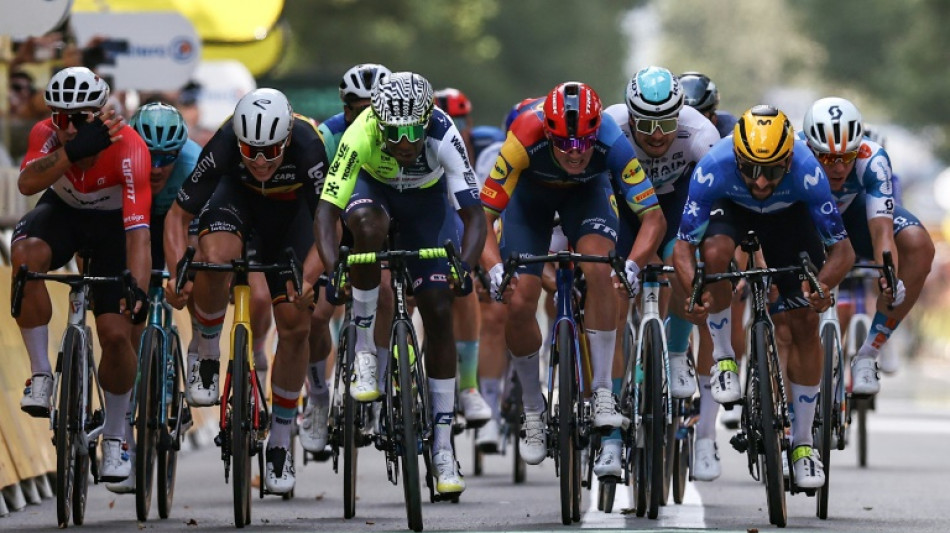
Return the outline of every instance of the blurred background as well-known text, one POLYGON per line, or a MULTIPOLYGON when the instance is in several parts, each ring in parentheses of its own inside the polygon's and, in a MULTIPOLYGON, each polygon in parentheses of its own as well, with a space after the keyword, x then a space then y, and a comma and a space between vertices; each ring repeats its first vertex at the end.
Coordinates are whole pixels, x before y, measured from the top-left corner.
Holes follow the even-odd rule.
POLYGON ((579 80, 592 84, 607 105, 622 101, 626 82, 637 69, 655 63, 676 72, 700 71, 711 77, 721 92, 721 109, 737 114, 760 102, 781 107, 799 126, 806 107, 817 98, 834 95, 848 98, 857 104, 868 124, 884 136, 896 172, 901 178, 906 206, 923 220, 937 242, 938 256, 920 304, 904 328, 903 351, 911 357, 923 354, 950 360, 950 266, 947 242, 950 231, 950 136, 950 78, 944 74, 950 62, 950 2, 939 0, 788 1, 710 0, 579 2, 528 0, 390 0, 386 2, 343 0, 49 0, 42 2, 0 0, 0 177, 0 225, 6 233, 30 202, 17 193, 15 179, 31 125, 48 115, 41 92, 51 74, 63 66, 85 64, 109 80, 114 90, 114 103, 128 118, 143 101, 159 98, 176 104, 188 118, 193 139, 204 143, 247 91, 263 85, 285 91, 296 111, 321 121, 342 110, 337 90, 342 73, 357 63, 379 62, 394 70, 418 70, 437 88, 458 87, 472 100, 474 124, 499 125, 514 102, 543 94, 560 81, 579 80))

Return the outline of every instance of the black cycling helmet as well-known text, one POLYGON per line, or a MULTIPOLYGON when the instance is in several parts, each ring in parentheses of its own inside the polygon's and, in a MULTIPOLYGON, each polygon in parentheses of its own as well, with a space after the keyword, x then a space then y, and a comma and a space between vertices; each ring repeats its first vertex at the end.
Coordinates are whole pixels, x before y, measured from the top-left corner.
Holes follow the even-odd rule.
POLYGON ((717 87, 713 81, 707 76, 698 72, 686 72, 679 76, 680 83, 685 93, 685 104, 704 114, 713 112, 717 109, 720 99, 717 87))

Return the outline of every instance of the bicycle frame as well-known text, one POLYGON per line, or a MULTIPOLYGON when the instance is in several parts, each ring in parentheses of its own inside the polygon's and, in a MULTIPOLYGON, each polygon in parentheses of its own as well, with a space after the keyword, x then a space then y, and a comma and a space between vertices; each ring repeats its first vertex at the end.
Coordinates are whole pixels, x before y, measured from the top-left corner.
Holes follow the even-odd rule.
MULTIPOLYGON (((637 341, 635 366, 637 370, 635 384, 640 385, 644 377, 642 371, 644 338, 643 333, 648 322, 658 321, 661 340, 664 377, 667 380, 670 372, 666 330, 659 308, 660 289, 662 285, 659 279, 659 272, 672 272, 672 267, 668 269, 645 270, 642 286, 640 317, 637 341)), ((672 423, 672 396, 668 386, 665 395, 667 399, 666 414, 666 424, 672 423)), ((634 424, 637 428, 637 445, 641 446, 643 437, 640 433, 642 418, 642 413, 636 412, 634 424)), ((634 387, 633 400, 635 406, 640 406, 639 387, 634 387)))

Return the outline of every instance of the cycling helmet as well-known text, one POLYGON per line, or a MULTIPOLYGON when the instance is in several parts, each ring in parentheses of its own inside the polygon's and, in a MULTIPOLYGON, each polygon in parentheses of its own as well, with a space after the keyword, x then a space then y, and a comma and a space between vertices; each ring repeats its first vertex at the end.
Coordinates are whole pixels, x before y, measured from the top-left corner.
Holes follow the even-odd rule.
POLYGON ((878 144, 882 147, 885 147, 886 141, 886 137, 876 124, 873 126, 865 121, 863 124, 864 136, 871 141, 878 144))
POLYGON ((820 153, 836 153, 853 152, 859 149, 864 135, 862 118, 860 113, 853 103, 845 99, 836 97, 818 99, 806 112, 803 121, 803 129, 809 147, 814 151, 820 153))
POLYGON ((472 106, 470 101, 466 95, 457 89, 451 88, 435 91, 434 96, 435 105, 442 109, 451 117, 464 117, 470 115, 472 106))
POLYGON ((94 107, 95 108, 102 108, 108 100, 110 93, 109 85, 101 78, 86 67, 68 67, 54 74, 47 85, 45 92, 45 102, 49 107, 68 110, 94 107))
POLYGON ((545 100, 543 109, 544 113, 543 129, 547 134, 562 138, 578 138, 585 137, 595 134, 600 126, 601 120, 602 103, 596 92, 585 83, 571 81, 560 84, 550 91, 545 100))
POLYGON ((771 165, 787 158, 792 152, 794 141, 794 135, 792 127, 786 115, 781 111, 769 105, 757 105, 744 113, 738 120, 734 129, 733 140, 734 150, 737 155, 745 160, 758 165, 771 165))
POLYGON ((288 137, 293 125, 293 113, 289 102, 284 94, 278 90, 267 88, 254 90, 242 97, 236 106, 232 122, 234 130, 239 140, 248 145, 256 147, 272 145, 282 142, 288 137))
POLYGON ((380 79, 391 74, 390 70, 383 65, 372 63, 367 63, 354 66, 345 73, 340 84, 339 92, 341 100, 354 99, 367 99, 371 98, 372 89, 380 79))
POLYGON ((719 104, 720 98, 716 84, 707 76, 698 72, 687 72, 680 75, 678 79, 683 90, 684 94, 684 103, 689 106, 704 114, 715 111, 719 104))
POLYGON ((683 105, 684 99, 683 89, 675 76, 667 69, 659 67, 647 67, 637 72, 628 84, 626 91, 626 103, 630 116, 640 118, 659 119, 676 117, 683 105))
POLYGON ((381 125, 404 126, 427 124, 433 107, 433 88, 427 79, 418 74, 410 72, 396 72, 384 78, 372 88, 372 107, 381 125))
POLYGON ((187 125, 180 113, 175 107, 161 103, 150 103, 141 107, 130 120, 130 126, 135 129, 145 142, 149 150, 155 152, 177 152, 183 147, 188 137, 188 130, 187 125))

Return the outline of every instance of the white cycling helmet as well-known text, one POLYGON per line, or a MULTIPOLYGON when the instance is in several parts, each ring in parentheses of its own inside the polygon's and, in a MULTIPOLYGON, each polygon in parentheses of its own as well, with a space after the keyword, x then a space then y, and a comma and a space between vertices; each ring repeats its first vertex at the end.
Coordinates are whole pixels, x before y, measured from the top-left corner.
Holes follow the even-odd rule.
POLYGON ((358 99, 370 99, 372 94, 372 89, 378 82, 382 78, 391 74, 391 71, 383 65, 371 63, 357 65, 349 69, 344 75, 340 84, 339 92, 341 100, 346 101, 348 96, 358 99))
POLYGON ((251 146, 266 146, 276 144, 285 140, 289 135, 293 125, 293 113, 289 101, 283 93, 277 90, 268 88, 254 90, 242 97, 236 106, 232 122, 234 130, 239 140, 251 146))
POLYGON ((101 78, 89 69, 85 67, 68 67, 54 74, 47 85, 44 97, 45 102, 49 107, 66 110, 88 108, 102 108, 108 100, 110 93, 109 85, 101 78))
POLYGON ((372 107, 380 123, 384 125, 400 126, 426 124, 431 114, 433 106, 433 89, 428 80, 419 74, 408 72, 396 72, 384 78, 374 86, 372 93, 372 107))
POLYGON ((684 92, 677 78, 666 68, 652 66, 639 70, 630 81, 626 90, 626 104, 631 117, 651 119, 659 119, 676 117, 684 103, 684 92))
POLYGON ((806 112, 803 122, 803 130, 809 147, 814 151, 821 153, 837 153, 852 152, 858 150, 861 144, 864 134, 862 117, 855 105, 846 99, 837 97, 830 97, 817 100, 806 112))

